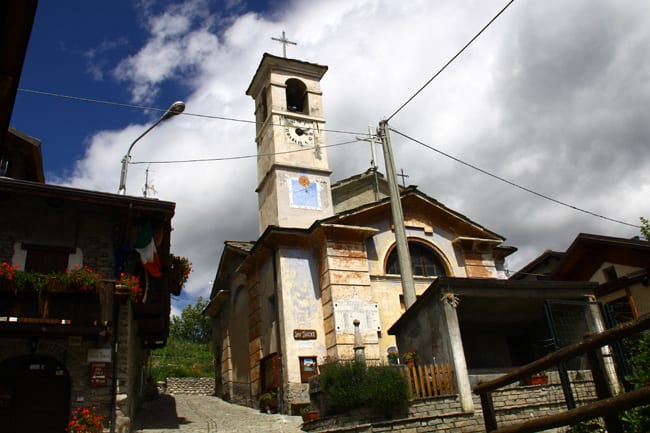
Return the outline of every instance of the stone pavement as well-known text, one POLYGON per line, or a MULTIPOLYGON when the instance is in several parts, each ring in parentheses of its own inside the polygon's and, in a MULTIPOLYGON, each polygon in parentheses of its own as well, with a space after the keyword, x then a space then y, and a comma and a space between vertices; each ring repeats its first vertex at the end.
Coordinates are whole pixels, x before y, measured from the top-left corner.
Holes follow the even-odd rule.
POLYGON ((156 399, 143 403, 133 424, 133 433, 213 433, 238 432, 302 433, 300 426, 303 420, 298 416, 274 415, 263 414, 254 409, 229 403, 217 397, 196 395, 177 395, 161 394, 156 399))

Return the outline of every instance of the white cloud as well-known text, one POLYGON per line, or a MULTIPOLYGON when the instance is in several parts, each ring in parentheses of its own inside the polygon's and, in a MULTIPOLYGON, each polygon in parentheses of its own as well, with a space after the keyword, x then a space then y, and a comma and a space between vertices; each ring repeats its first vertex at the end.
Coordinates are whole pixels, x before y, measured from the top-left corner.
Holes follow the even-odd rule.
POLYGON ((128 82, 131 88, 132 101, 136 103, 150 103, 154 100, 163 81, 175 78, 184 79, 188 72, 197 67, 203 60, 218 48, 218 38, 209 31, 213 19, 207 14, 207 5, 205 1, 191 0, 184 3, 174 5, 159 15, 150 16, 148 20, 148 29, 151 35, 146 45, 135 54, 121 61, 112 73, 116 79, 128 82))
MULTIPOLYGON (((517 2, 438 78, 391 121, 392 127, 439 149, 554 198, 618 219, 637 224, 639 215, 650 215, 650 191, 647 108, 650 101, 650 60, 641 54, 650 49, 650 18, 640 2, 593 0, 568 3, 555 0, 530 4, 517 2)), ((322 84, 328 129, 364 132, 382 118, 391 114, 505 4, 502 0, 478 1, 412 2, 344 0, 336 2, 297 2, 273 13, 273 21, 254 13, 217 20, 197 11, 197 2, 182 3, 148 18, 152 36, 140 50, 122 61, 115 73, 131 86, 134 101, 151 102, 163 83, 179 79, 179 71, 192 72, 182 78, 189 87, 186 112, 253 120, 254 102, 244 94, 264 51, 281 55, 282 47, 271 39, 283 31, 299 45, 287 47, 289 57, 330 66, 322 84), (212 22, 231 22, 226 29, 212 29, 212 22)), ((508 261, 515 270, 548 248, 565 249, 580 231, 627 237, 637 234, 638 230, 592 217, 544 200, 486 176, 394 134, 395 161, 424 192, 500 234, 521 251, 508 261)), ((175 252, 189 257, 196 267, 187 288, 189 294, 207 296, 224 240, 254 240, 257 236, 256 159, 234 161, 151 165, 150 175, 161 199, 177 202, 172 243, 175 252)), ((193 159, 255 154, 254 127, 250 124, 180 115, 159 126, 132 151, 133 161, 193 159)), ((120 161, 124 145, 148 125, 128 125, 122 130, 97 133, 70 183, 88 188, 115 192, 120 164, 105 164, 105 160, 120 161)), ((371 156, 366 143, 329 149, 334 180, 366 170, 371 156)), ((129 167, 128 194, 140 195, 146 164, 129 167)), ((327 133, 328 144, 350 140, 351 135, 327 133)))

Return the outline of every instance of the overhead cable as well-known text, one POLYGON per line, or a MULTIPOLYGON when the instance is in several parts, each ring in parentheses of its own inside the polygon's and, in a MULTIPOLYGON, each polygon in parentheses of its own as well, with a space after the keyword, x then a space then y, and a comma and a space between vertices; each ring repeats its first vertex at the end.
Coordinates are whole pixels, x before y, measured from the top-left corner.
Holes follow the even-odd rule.
POLYGON ((389 121, 397 114, 407 105, 420 93, 439 75, 468 47, 512 4, 515 0, 511 0, 478 32, 478 33, 474 35, 466 45, 459 51, 439 70, 420 88, 405 102, 392 114, 385 121, 389 121))
MULTIPOLYGON (((102 100, 68 95, 30 89, 22 88, 17 89, 22 92, 55 97, 79 101, 107 105, 164 113, 168 110, 160 108, 138 105, 102 100)), ((187 112, 180 113, 179 115, 212 119, 251 124, 257 124, 258 122, 251 120, 243 119, 221 116, 187 112)), ((331 129, 321 129, 321 131, 333 133, 356 135, 364 134, 360 132, 331 129)), ((273 126, 287 126, 283 124, 270 124, 273 126)))
POLYGON ((308 147, 287 151, 262 154, 244 155, 229 157, 220 157, 197 159, 175 160, 151 161, 135 161, 129 163, 131 164, 165 164, 188 163, 223 161, 245 159, 278 155, 309 151, 315 150, 319 148, 329 148, 358 142, 360 140, 352 140, 344 142, 327 145, 308 147))
POLYGON ((490 172, 477 166, 460 159, 431 146, 392 128, 388 128, 393 132, 405 138, 423 146, 459 163, 505 183, 539 197, 580 212, 606 220, 628 226, 638 228, 641 226, 612 218, 587 210, 578 207, 551 197, 528 188, 506 179, 490 172))

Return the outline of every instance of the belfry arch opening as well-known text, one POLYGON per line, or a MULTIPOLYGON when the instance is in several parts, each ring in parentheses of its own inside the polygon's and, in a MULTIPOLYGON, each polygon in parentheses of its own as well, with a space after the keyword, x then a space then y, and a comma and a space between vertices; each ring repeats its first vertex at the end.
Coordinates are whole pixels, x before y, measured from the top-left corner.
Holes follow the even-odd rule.
MULTIPOLYGON (((408 243, 412 266, 412 271, 414 276, 428 277, 447 276, 446 268, 443 261, 435 250, 429 246, 421 242, 409 241, 408 243)), ((388 257, 386 264, 386 274, 395 274, 399 275, 401 273, 399 263, 397 248, 393 248, 388 257)))
POLYGON ((300 80, 294 78, 290 78, 285 82, 286 86, 286 95, 287 111, 305 114, 308 114, 308 94, 306 85, 300 80))

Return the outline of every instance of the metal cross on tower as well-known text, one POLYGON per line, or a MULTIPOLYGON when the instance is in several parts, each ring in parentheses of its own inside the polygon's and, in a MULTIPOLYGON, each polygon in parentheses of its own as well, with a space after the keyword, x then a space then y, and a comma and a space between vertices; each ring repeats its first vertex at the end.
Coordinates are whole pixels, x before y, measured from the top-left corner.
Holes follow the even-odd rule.
POLYGON ((293 45, 297 45, 297 43, 295 42, 289 41, 286 37, 284 29, 282 32, 282 36, 281 38, 277 38, 273 37, 271 39, 279 42, 283 44, 283 57, 287 58, 286 53, 286 46, 289 44, 293 45))

